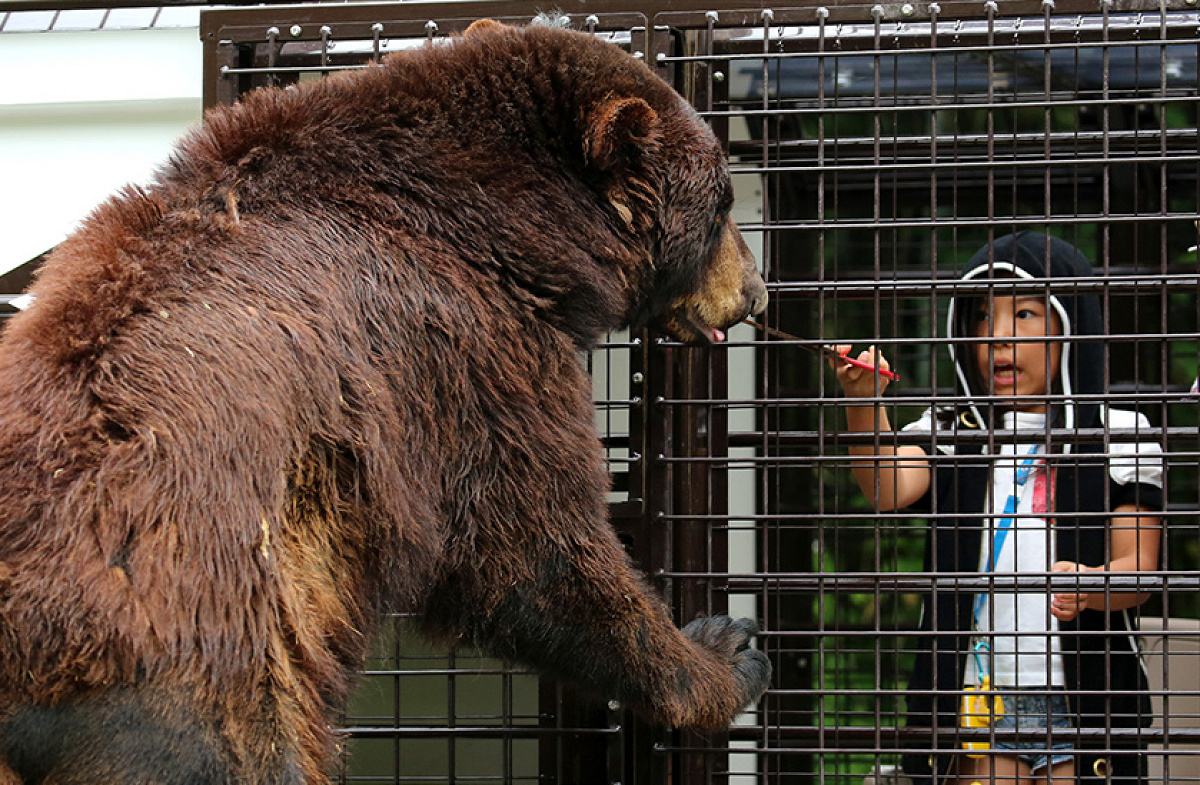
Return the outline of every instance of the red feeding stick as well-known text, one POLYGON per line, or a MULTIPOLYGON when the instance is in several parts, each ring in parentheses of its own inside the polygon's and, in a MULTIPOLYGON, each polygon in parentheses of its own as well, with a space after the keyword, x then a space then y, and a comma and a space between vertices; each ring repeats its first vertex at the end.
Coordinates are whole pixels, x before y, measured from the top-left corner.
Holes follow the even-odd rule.
MULTIPOLYGON (((894 382, 899 380, 899 374, 888 370, 884 370, 865 362, 847 356, 829 345, 806 343, 798 343, 797 345, 828 358, 876 373, 894 382)), ((782 331, 759 323, 748 318, 743 320, 743 323, 752 326, 761 331, 779 338, 792 341, 802 341, 806 340, 782 331)))

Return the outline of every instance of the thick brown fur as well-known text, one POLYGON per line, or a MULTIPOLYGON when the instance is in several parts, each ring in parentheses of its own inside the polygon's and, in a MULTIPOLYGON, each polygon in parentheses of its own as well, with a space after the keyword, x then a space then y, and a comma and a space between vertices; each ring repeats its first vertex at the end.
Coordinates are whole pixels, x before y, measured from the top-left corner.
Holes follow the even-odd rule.
POLYGON ((754 625, 718 617, 696 622, 683 633, 630 565, 606 520, 607 479, 592 421, 591 389, 578 355, 609 329, 650 323, 689 341, 720 340, 722 329, 765 305, 765 288, 729 215, 730 183, 719 145, 696 114, 647 68, 610 45, 570 31, 483 24, 453 42, 392 57, 384 65, 287 90, 262 90, 208 116, 147 188, 126 190, 98 208, 44 265, 31 309, 9 321, 0 349, 0 756, 0 783, 317 783, 325 776, 332 744, 329 728, 381 611, 419 611, 427 631, 621 697, 658 722, 718 728, 763 692, 771 668, 747 643, 754 625))

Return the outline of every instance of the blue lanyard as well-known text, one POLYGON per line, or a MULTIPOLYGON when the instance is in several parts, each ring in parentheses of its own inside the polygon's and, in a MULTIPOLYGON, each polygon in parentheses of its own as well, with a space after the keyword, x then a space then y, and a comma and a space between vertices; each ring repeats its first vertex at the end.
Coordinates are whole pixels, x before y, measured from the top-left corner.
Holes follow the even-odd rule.
MULTIPOLYGON (((1023 460, 1016 470, 1014 486, 1006 501, 1002 517, 997 524, 988 558, 986 574, 992 573, 995 569, 996 560, 1001 552, 1009 532, 1013 527, 1021 493, 1024 485, 1036 468, 1037 462, 1035 455, 1040 445, 1032 445, 1027 452, 1028 457, 1023 460)), ((978 592, 976 598, 974 609, 974 626, 978 630, 980 614, 987 592, 978 592)))

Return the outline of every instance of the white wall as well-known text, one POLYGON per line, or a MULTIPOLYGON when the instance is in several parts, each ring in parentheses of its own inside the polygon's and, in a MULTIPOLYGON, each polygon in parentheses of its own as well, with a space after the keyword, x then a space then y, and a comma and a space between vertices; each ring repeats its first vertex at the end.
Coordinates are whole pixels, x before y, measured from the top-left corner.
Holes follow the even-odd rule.
POLYGON ((175 140, 201 118, 202 50, 196 27, 176 29, 19 33, 0 34, 0 208, 0 274, 14 268, 59 242, 95 205, 124 184, 146 181, 159 163, 167 158, 175 140))

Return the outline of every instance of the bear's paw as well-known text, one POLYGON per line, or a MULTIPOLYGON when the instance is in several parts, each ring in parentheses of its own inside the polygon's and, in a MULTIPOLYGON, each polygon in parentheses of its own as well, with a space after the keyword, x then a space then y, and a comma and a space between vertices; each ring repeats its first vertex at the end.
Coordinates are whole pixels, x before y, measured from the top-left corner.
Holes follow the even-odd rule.
POLYGON ((758 624, 754 620, 744 618, 734 619, 727 616, 713 616, 695 619, 682 629, 683 634, 690 640, 703 646, 729 662, 739 693, 739 708, 744 709, 760 699, 769 686, 772 670, 771 662, 762 651, 750 647, 751 640, 759 631, 758 624))

